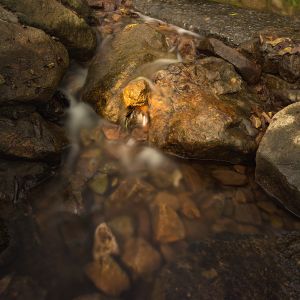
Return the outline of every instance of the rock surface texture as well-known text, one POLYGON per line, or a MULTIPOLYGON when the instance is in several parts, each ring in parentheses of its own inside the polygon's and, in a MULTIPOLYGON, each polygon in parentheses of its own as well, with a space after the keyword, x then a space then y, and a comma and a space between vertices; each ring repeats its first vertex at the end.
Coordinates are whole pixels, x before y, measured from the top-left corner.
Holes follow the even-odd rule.
POLYGON ((300 159, 300 103, 296 103, 286 107, 274 116, 270 125, 260 144, 256 158, 256 180, 265 190, 277 198, 290 210, 294 213, 300 216, 300 159))
POLYGON ((90 58, 93 54, 96 47, 96 35, 83 19, 57 1, 53 0, 27 0, 23 1, 15 0, 1 0, 0 3, 6 8, 16 13, 21 23, 39 28, 56 37, 67 47, 73 57, 83 60, 90 58))

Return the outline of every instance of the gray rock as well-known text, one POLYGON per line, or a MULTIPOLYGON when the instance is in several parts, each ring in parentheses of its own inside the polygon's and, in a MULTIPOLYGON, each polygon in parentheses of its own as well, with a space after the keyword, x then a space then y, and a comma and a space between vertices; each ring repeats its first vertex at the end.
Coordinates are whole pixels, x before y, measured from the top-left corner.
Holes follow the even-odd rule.
POLYGON ((190 300, 231 299, 298 299, 300 291, 300 271, 298 262, 300 258, 299 254, 300 238, 299 233, 292 233, 275 238, 243 237, 233 236, 217 240, 198 242, 191 245, 185 256, 174 263, 171 263, 164 267, 157 278, 151 300, 190 300))
POLYGON ((0 0, 0 3, 6 8, 16 13, 21 23, 39 28, 52 35, 56 36, 68 49, 73 57, 84 60, 90 58, 93 54, 96 47, 96 34, 87 24, 84 19, 80 17, 57 1, 53 0, 25 0, 21 1, 17 0, 0 0))
POLYGON ((27 102, 31 101, 38 102, 46 102, 53 94, 69 63, 68 53, 61 43, 57 42, 40 30, 35 28, 29 27, 24 28, 20 24, 16 23, 11 14, 0 7, 0 78, 0 103, 16 102, 27 102))
POLYGON ((134 7, 139 11, 150 16, 187 29, 191 29, 198 32, 202 35, 216 37, 231 45, 236 46, 255 37, 260 30, 270 26, 279 29, 283 27, 295 28, 299 27, 297 19, 272 14, 234 7, 230 5, 211 2, 200 0, 154 0, 150 1, 146 0, 133 0, 134 7))
POLYGON ((270 125, 267 130, 259 146, 256 157, 256 181, 269 193, 280 200, 285 207, 294 213, 300 216, 300 142, 300 102, 292 104, 275 114, 270 125))

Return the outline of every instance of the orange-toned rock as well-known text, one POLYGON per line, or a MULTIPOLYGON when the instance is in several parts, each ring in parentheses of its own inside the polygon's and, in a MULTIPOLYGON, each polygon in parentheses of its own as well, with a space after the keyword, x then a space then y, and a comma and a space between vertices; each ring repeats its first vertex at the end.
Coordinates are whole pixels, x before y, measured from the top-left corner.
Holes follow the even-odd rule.
POLYGON ((131 82, 124 88, 123 93, 123 100, 126 108, 131 107, 142 106, 146 104, 147 104, 148 94, 148 88, 146 83, 145 80, 141 79, 140 80, 136 80, 131 82))
POLYGON ((174 210, 178 210, 180 207, 180 203, 178 198, 174 195, 168 192, 159 192, 154 199, 152 204, 155 206, 156 205, 165 205, 173 209, 174 210))
POLYGON ((161 257, 158 251, 157 251, 145 240, 141 238, 137 238, 135 239, 131 239, 126 242, 124 249, 124 253, 122 257, 123 262, 131 269, 136 276, 140 276, 149 274, 155 271, 160 268, 161 262, 161 257))
POLYGON ((192 201, 188 195, 189 194, 184 193, 179 195, 180 206, 180 210, 182 214, 186 217, 190 219, 197 219, 201 217, 201 214, 198 208, 194 202, 195 201, 192 201))
POLYGON ((185 238, 185 229, 178 215, 175 210, 168 206, 164 204, 158 204, 153 211, 153 225, 152 223, 154 234, 154 238, 158 241, 164 243, 173 242, 181 240, 185 238))

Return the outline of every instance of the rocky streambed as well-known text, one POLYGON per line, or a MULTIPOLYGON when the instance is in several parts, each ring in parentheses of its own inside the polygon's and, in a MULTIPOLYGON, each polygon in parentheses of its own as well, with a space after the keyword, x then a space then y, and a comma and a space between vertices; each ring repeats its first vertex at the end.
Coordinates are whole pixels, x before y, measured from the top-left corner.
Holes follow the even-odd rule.
POLYGON ((13 1, 0 0, 0 154, 0 299, 77 299, 150 299, 298 299, 300 294, 299 272, 300 186, 299 166, 300 88, 300 42, 299 19, 244 9, 206 1, 117 1, 111 0, 39 1, 35 0, 13 1))

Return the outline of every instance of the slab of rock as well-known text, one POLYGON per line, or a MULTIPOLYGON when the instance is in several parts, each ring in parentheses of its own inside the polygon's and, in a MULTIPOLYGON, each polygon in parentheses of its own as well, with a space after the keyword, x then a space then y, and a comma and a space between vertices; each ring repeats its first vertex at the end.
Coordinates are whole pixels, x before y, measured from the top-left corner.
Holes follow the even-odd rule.
POLYGON ((210 58, 201 60, 195 64, 178 64, 169 66, 167 70, 158 71, 155 81, 156 87, 161 90, 161 94, 153 93, 149 100, 149 113, 150 117, 149 142, 159 148, 168 153, 190 158, 224 160, 235 163, 239 161, 251 159, 255 152, 257 146, 255 141, 256 129, 252 127, 249 120, 252 104, 257 102, 255 95, 252 95, 244 89, 243 81, 230 64, 218 58, 210 58))
POLYGON ((56 36, 68 49, 73 57, 83 60, 90 58, 93 54, 96 48, 96 34, 87 24, 84 19, 80 17, 57 1, 53 0, 26 0, 22 1, 16 0, 0 0, 0 3, 6 8, 16 13, 21 23, 39 28, 52 35, 56 36))
POLYGON ((256 181, 269 193, 278 199, 288 209, 300 217, 300 159, 300 102, 292 104, 275 114, 259 146, 256 157, 256 181))
POLYGON ((17 23, 12 14, 4 10, 0 5, 0 104, 11 102, 26 102, 33 101, 46 102, 53 94, 69 63, 68 53, 61 43, 55 41, 41 30, 30 27, 24 27, 17 23))
POLYGON ((243 9, 226 4, 222 4, 200 0, 195 1, 183 0, 155 0, 151 1, 145 0, 133 0, 135 9, 149 16, 154 17, 175 25, 198 32, 202 35, 215 37, 222 40, 230 45, 237 46, 244 42, 249 40, 256 36, 258 32, 266 27, 272 26, 276 29, 280 29, 283 27, 289 27, 293 32, 293 29, 299 27, 299 21, 295 19, 263 12, 260 12, 247 9, 243 9))
POLYGON ((145 64, 167 55, 167 50, 164 36, 146 24, 130 24, 122 31, 116 34, 115 38, 97 55, 90 66, 86 85, 84 90, 83 99, 94 107, 98 113, 107 119, 114 122, 118 122, 126 112, 122 97, 122 89, 132 80, 140 76, 148 76, 143 71, 149 72, 149 70, 139 70, 139 67, 145 64))
POLYGON ((58 160, 61 153, 67 144, 67 142, 63 128, 60 127, 54 123, 48 122, 44 119, 31 107, 22 107, 2 107, 0 118, 0 155, 10 157, 27 159, 32 160, 58 160))
POLYGON ((157 278, 152 297, 153 300, 174 300, 245 299, 297 299, 300 292, 300 280, 299 257, 300 236, 298 232, 276 238, 240 237, 234 236, 222 239, 196 243, 190 246, 186 256, 164 267, 157 278))

